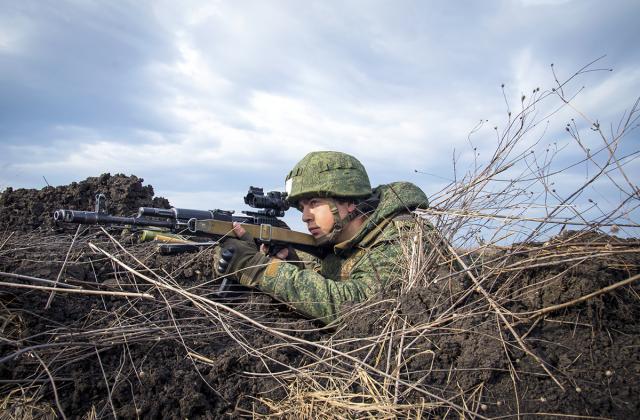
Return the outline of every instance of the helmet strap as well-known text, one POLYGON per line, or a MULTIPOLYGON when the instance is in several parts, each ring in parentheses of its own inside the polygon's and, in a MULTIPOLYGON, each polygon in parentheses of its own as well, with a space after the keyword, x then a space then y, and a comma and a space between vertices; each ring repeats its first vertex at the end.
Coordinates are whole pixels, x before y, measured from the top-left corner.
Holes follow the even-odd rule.
POLYGON ((318 237, 316 241, 318 245, 322 245, 335 244, 338 236, 342 233, 347 224, 357 217, 361 214, 357 209, 349 213, 343 218, 340 217, 339 211, 335 199, 328 199, 328 204, 332 213, 334 221, 331 231, 325 235, 318 237))

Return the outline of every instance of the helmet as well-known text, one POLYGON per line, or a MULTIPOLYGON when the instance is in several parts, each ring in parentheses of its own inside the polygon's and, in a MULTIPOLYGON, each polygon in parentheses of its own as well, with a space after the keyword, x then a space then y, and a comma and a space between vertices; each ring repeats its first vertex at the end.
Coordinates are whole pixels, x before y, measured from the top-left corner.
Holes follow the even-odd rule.
POLYGON ((287 198, 292 206, 296 206, 301 199, 311 197, 360 198, 368 198, 372 193, 370 182, 364 166, 354 157, 344 153, 332 151, 320 151, 307 154, 291 171, 286 178, 286 190, 288 194, 287 198))

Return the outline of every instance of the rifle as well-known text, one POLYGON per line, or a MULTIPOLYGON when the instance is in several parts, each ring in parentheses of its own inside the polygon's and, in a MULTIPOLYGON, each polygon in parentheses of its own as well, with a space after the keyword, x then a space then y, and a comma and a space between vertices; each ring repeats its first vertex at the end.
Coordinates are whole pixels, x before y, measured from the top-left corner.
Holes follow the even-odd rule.
POLYGON ((247 232, 255 238, 258 243, 277 248, 289 246, 316 255, 320 252, 312 235, 290 230, 286 224, 280 219, 289 208, 285 193, 274 191, 264 194, 263 189, 251 186, 244 200, 250 207, 261 209, 256 211, 246 211, 239 215, 227 210, 200 210, 177 208, 168 209, 147 207, 140 207, 136 216, 128 217, 109 215, 106 210, 106 196, 101 193, 96 194, 95 211, 84 211, 61 209, 54 212, 54 222, 75 223, 93 225, 120 225, 133 230, 150 227, 158 228, 173 233, 214 239, 214 242, 167 243, 159 246, 159 251, 164 254, 197 250, 205 246, 215 245, 217 240, 230 234, 233 228, 233 222, 239 222, 247 232))

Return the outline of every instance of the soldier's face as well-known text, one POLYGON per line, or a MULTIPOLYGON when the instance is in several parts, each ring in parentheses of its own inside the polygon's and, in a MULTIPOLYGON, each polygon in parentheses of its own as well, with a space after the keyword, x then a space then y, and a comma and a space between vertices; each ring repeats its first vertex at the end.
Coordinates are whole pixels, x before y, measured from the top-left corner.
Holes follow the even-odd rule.
MULTIPOLYGON (((308 231, 315 237, 319 237, 330 233, 334 224, 334 218, 329 204, 331 199, 317 198, 306 199, 300 200, 299 205, 302 215, 302 221, 307 224, 308 231)), ((350 204, 333 201, 338 209, 340 218, 346 217, 350 209, 350 204)))

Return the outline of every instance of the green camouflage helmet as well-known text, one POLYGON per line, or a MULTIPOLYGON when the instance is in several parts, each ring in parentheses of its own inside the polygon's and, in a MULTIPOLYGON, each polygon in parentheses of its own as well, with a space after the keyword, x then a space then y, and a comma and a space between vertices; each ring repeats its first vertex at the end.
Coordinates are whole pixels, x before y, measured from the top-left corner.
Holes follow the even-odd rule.
POLYGON ((308 153, 292 170, 286 178, 286 190, 288 194, 288 199, 292 206, 296 206, 301 199, 311 197, 362 198, 368 198, 372 193, 370 182, 364 166, 354 157, 344 153, 331 151, 322 151, 308 153))

